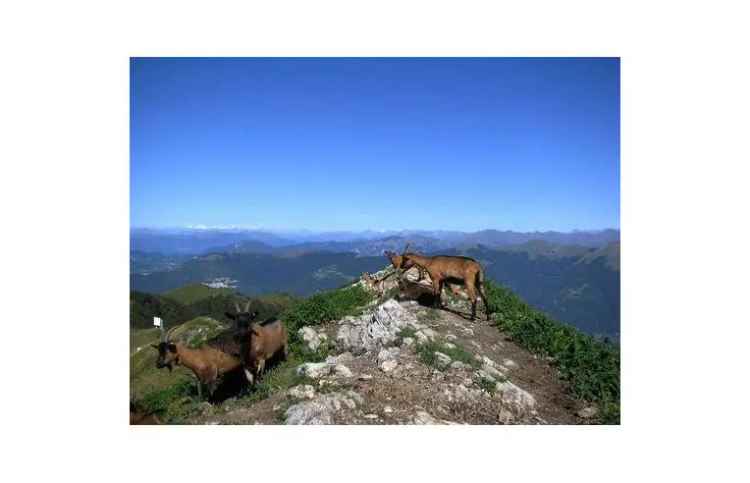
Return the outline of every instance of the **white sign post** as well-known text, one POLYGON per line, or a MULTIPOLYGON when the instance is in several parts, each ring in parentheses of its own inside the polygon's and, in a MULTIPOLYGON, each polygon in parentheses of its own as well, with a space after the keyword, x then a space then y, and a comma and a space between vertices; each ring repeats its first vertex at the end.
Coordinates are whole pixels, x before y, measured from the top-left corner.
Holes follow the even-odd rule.
POLYGON ((162 319, 159 317, 153 317, 153 325, 156 327, 162 327, 162 319))

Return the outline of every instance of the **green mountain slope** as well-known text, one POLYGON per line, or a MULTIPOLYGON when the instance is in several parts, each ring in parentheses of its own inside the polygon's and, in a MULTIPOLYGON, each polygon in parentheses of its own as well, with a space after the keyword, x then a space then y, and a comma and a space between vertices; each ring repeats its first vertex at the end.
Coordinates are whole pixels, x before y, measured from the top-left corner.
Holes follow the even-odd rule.
POLYGON ((221 295, 232 295, 235 291, 230 288, 217 288, 209 287, 203 284, 197 283, 199 284, 191 284, 165 292, 163 296, 177 301, 183 304, 188 305, 199 301, 208 298, 221 295))

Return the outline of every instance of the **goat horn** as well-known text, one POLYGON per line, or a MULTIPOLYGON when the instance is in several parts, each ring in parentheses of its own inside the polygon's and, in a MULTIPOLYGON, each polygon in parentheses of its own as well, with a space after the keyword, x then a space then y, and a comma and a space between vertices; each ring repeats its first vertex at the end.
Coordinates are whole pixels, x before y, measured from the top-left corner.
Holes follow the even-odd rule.
POLYGON ((248 300, 245 306, 244 312, 249 312, 249 310, 251 302, 252 301, 248 300))
POLYGON ((175 326, 171 328, 167 331, 165 339, 165 342, 169 342, 171 335, 178 327, 179 326, 175 326))
POLYGON ((238 303, 235 301, 234 303, 235 309, 237 313, 241 313, 240 307, 238 303))

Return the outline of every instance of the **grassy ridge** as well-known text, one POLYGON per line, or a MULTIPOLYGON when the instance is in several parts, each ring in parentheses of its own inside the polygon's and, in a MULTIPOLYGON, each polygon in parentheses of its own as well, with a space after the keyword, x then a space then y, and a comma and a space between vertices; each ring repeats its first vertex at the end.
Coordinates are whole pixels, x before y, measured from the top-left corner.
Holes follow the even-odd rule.
POLYGON ((620 417, 620 351, 614 345, 597 340, 580 332, 574 328, 555 321, 542 312, 532 308, 509 289, 487 281, 486 288, 488 303, 497 327, 511 335, 513 340, 533 353, 552 357, 563 379, 569 382, 573 394, 577 397, 599 404, 602 422, 619 425, 620 417))
POLYGON ((375 297, 360 286, 357 285, 336 290, 320 293, 292 304, 279 318, 285 322, 291 338, 295 339, 297 331, 303 326, 318 325, 326 322, 338 320, 348 315, 353 315, 359 312, 361 308, 372 301, 375 297))
MULTIPOLYGON (((328 344, 324 343, 315 353, 306 348, 298 339, 297 331, 304 325, 316 325, 354 314, 374 298, 358 285, 322 293, 303 300, 293 299, 285 295, 256 298, 251 305, 279 310, 286 305, 286 310, 278 316, 286 323, 290 336, 290 350, 289 359, 270 370, 252 390, 238 396, 239 404, 252 404, 304 381, 296 372, 297 366, 305 362, 317 362, 325 359, 328 354, 328 344)), ((156 352, 148 346, 158 341, 159 329, 131 330, 131 398, 148 412, 152 412, 168 423, 181 423, 198 411, 200 406, 192 373, 183 367, 177 367, 173 373, 155 368, 156 352)), ((205 317, 198 317, 179 326, 172 336, 194 347, 218 335, 220 328, 218 321, 205 317)), ((229 301, 224 295, 201 300, 190 306, 205 305, 203 312, 221 312, 229 301)))
POLYGON ((189 305, 207 298, 219 295, 232 295, 235 291, 230 288, 214 288, 201 284, 190 284, 164 293, 163 296, 169 298, 185 305, 189 305))

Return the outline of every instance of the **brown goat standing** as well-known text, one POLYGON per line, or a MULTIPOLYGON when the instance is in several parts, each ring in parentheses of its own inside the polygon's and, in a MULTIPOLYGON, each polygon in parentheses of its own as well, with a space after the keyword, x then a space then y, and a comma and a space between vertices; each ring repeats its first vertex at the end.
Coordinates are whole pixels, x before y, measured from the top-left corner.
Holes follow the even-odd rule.
POLYGON ((181 343, 173 343, 169 341, 169 334, 164 336, 162 327, 162 334, 163 340, 157 345, 151 344, 159 353, 156 363, 157 368, 167 367, 171 372, 174 365, 183 366, 191 370, 198 380, 198 388, 199 398, 202 398, 202 385, 208 386, 209 396, 213 394, 219 377, 238 368, 241 363, 239 359, 220 350, 207 345, 196 349, 189 348, 181 343))
POLYGON ((455 256, 440 256, 428 257, 410 253, 403 253, 402 269, 407 270, 415 265, 422 267, 429 273, 432 282, 436 308, 442 306, 441 296, 443 287, 446 281, 463 284, 472 305, 472 318, 476 318, 477 292, 481 297, 484 303, 487 320, 489 320, 489 312, 484 287, 484 274, 481 265, 475 260, 467 257, 455 256))
POLYGON ((259 379, 265 368, 266 362, 276 357, 286 359, 288 355, 288 335, 283 322, 277 319, 264 324, 252 323, 238 334, 240 339, 240 357, 247 380, 252 384, 259 379))
MULTIPOLYGON (((409 245, 407 244, 402 255, 399 255, 394 252, 390 251, 386 251, 385 255, 389 260, 396 271, 403 270, 405 271, 409 269, 403 269, 403 256, 405 255, 409 245)), ((425 277, 425 270, 421 267, 417 266, 418 272, 418 277, 417 281, 422 281, 425 277)))

